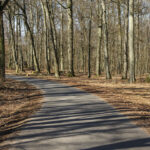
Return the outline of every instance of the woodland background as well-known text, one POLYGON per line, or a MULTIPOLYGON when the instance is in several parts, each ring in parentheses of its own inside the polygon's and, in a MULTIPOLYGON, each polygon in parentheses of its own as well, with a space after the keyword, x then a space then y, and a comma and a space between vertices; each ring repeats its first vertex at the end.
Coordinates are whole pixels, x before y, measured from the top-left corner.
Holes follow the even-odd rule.
POLYGON ((87 74, 90 78, 91 74, 99 76, 104 72, 106 73, 106 78, 108 79, 117 74, 121 75, 123 79, 126 79, 128 75, 132 72, 133 76, 141 75, 150 73, 150 1, 148 0, 89 0, 15 0, 11 0, 8 4, 4 13, 5 44, 6 46, 6 67, 10 69, 14 69, 18 72, 27 70, 33 70, 37 72, 45 71, 50 74, 55 72, 55 76, 59 77, 60 73, 67 74, 69 77, 79 73, 87 74), (134 17, 133 36, 130 33, 132 26, 130 21, 130 17, 134 17), (132 48, 132 55, 130 52, 130 43, 132 48), (134 43, 131 43, 131 37, 134 43), (130 59, 132 56, 132 65, 130 59))

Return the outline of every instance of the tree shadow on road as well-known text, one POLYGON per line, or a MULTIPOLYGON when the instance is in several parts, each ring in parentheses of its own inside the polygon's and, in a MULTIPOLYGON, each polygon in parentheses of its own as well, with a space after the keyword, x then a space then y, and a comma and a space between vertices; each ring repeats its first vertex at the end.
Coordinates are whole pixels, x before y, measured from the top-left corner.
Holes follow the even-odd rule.
MULTIPOLYGON (((147 136, 143 136, 145 132, 137 128, 134 124, 130 123, 128 118, 124 116, 119 114, 116 110, 109 105, 104 102, 99 100, 96 96, 91 95, 86 92, 81 91, 73 89, 69 87, 65 87, 58 85, 52 88, 50 83, 46 85, 45 82, 38 82, 45 92, 43 95, 45 96, 45 102, 42 109, 28 121, 28 123, 21 128, 21 133, 16 137, 10 139, 16 142, 10 146, 15 147, 22 149, 27 145, 31 148, 39 147, 39 143, 47 141, 56 140, 60 138, 75 138, 79 136, 87 136, 96 137, 96 139, 90 139, 90 141, 80 141, 80 145, 87 143, 86 148, 79 148, 82 150, 112 150, 134 148, 143 148, 150 147, 150 138, 147 136), (95 145, 90 145, 88 146, 88 142, 95 143, 95 145), (106 142, 100 142, 104 140, 106 142), (138 133, 136 132, 141 131, 138 133)), ((75 139, 72 144, 79 144, 75 139)), ((71 144, 69 141, 60 144, 71 144)), ((47 142, 46 145, 49 146, 53 143, 47 142)))

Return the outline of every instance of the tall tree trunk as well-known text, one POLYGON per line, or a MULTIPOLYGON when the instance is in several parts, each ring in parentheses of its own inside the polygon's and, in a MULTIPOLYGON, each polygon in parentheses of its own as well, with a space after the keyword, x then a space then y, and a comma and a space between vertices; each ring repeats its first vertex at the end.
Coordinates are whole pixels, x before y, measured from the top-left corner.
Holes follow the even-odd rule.
POLYGON ((68 70, 69 68, 68 75, 70 76, 74 76, 73 60, 73 47, 74 49, 73 42, 73 35, 74 37, 73 32, 73 1, 71 0, 67 0, 67 6, 68 10, 67 8, 68 22, 68 63, 69 67, 68 70))
POLYGON ((138 0, 138 10, 137 14, 138 12, 137 17, 137 31, 138 29, 137 34, 137 38, 138 36, 137 43, 137 59, 136 57, 137 61, 136 59, 137 67, 137 72, 139 75, 139 65, 140 59, 139 61, 140 55, 140 0, 138 0))
POLYGON ((85 35, 85 31, 84 18, 82 14, 81 15, 81 11, 79 17, 79 22, 81 30, 80 33, 80 37, 81 41, 80 41, 81 55, 81 64, 82 72, 85 73, 86 71, 86 64, 85 61, 86 63, 85 49, 85 41, 86 43, 85 39, 86 41, 85 35))
POLYGON ((128 36, 129 36, 128 38, 129 42, 128 40, 129 48, 129 82, 131 83, 135 82, 135 60, 134 56, 135 58, 134 45, 134 0, 129 0, 129 29, 128 36))
POLYGON ((89 41, 88 45, 89 43, 88 48, 88 78, 92 77, 91 76, 91 40, 92 26, 92 0, 91 0, 90 7, 90 12, 89 25, 89 39, 88 43, 89 41))
POLYGON ((123 46, 122 41, 122 28, 121 15, 121 11, 120 0, 118 0, 117 3, 118 14, 118 18, 119 32, 119 61, 118 59, 119 63, 118 69, 119 75, 121 73, 122 69, 122 51, 123 47, 122 44, 123 46))
POLYGON ((111 79, 111 76, 109 63, 108 48, 108 33, 107 29, 106 14, 106 10, 105 1, 103 0, 101 2, 102 5, 103 15, 102 19, 103 17, 103 31, 104 35, 103 33, 104 43, 104 50, 105 64, 106 78, 107 79, 111 79))
POLYGON ((64 16, 62 8, 61 9, 61 35, 60 39, 61 37, 60 42, 60 70, 63 71, 64 71, 64 53, 63 55, 64 48, 63 39, 64 35, 63 37, 64 33, 64 16))
POLYGON ((125 14, 126 12, 125 17, 125 33, 124 44, 123 59, 123 68, 122 79, 127 79, 128 67, 128 18, 129 6, 128 2, 130 1, 127 0, 126 6, 125 10, 126 8, 125 14))
POLYGON ((48 57, 48 30, 47 21, 46 12, 43 1, 42 3, 42 7, 44 16, 44 38, 45 36, 44 41, 45 56, 46 65, 47 73, 50 74, 50 65, 48 57))
POLYGON ((3 0, 3 4, 1 0, 0 2, 0 80, 1 82, 5 81, 5 46, 4 37, 4 33, 3 18, 3 11, 10 0, 5 0, 4 2, 3 0))
POLYGON ((91 28, 92 24, 91 18, 90 17, 89 24, 89 40, 88 53, 88 78, 92 77, 91 76, 91 30, 92 26, 91 28))
POLYGON ((48 21, 49 19, 50 26, 50 30, 52 42, 54 55, 54 63, 55 73, 55 77, 59 78, 58 77, 60 76, 59 69, 58 59, 57 48, 58 50, 57 45, 57 36, 56 29, 53 16, 52 3, 52 1, 50 0, 50 2, 49 2, 46 0, 46 5, 44 5, 45 7, 46 12, 47 16, 48 21))
POLYGON ((16 43, 15 39, 14 30, 13 28, 11 14, 13 12, 8 12, 9 23, 11 34, 11 41, 13 42, 11 42, 13 54, 14 61, 15 63, 16 73, 20 72, 19 71, 19 66, 17 56, 16 52, 17 54, 16 47, 16 43))
MULTIPOLYGON (((23 53, 23 49, 22 45, 19 44, 19 48, 20 54, 21 63, 20 67, 21 71, 25 71, 24 68, 24 60, 23 53)), ((19 43, 23 42, 22 41, 22 37, 21 28, 21 21, 20 17, 18 18, 18 22, 19 30, 18 28, 19 32, 19 43)))
POLYGON ((100 5, 98 2, 98 45, 97 49, 96 62, 96 75, 99 76, 100 76, 101 72, 101 63, 100 65, 101 57, 101 49, 102 35, 102 11, 100 7, 100 5))
POLYGON ((26 19, 25 20, 25 24, 29 33, 32 46, 33 52, 33 57, 35 69, 36 72, 40 72, 39 62, 38 61, 36 51, 34 40, 33 34, 26 19))
MULTIPOLYGON (((3 12, 4 11, 0 10, 0 82, 3 82, 5 79, 5 51, 4 38, 4 34, 3 19, 3 12)), ((1 4, 1 0, 0 3, 0 9, 2 7, 1 4)))

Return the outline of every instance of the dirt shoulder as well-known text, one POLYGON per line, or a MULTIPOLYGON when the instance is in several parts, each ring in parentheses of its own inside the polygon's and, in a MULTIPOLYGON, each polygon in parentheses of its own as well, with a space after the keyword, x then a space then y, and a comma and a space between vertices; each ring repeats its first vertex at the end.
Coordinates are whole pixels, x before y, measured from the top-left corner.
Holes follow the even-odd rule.
POLYGON ((120 110, 121 112, 122 113, 126 115, 131 119, 139 126, 143 128, 145 130, 150 133, 150 84, 146 83, 143 82, 143 79, 139 78, 135 84, 129 84, 128 81, 124 80, 120 80, 120 78, 116 77, 111 80, 106 80, 105 77, 98 77, 100 78, 94 77, 90 79, 89 80, 86 76, 74 77, 70 78, 66 77, 62 77, 59 79, 54 78, 56 77, 46 76, 44 77, 38 76, 35 77, 42 78, 50 80, 53 80, 68 84, 92 93, 97 95, 101 98, 102 98, 106 101, 111 104, 116 108, 120 110))
POLYGON ((16 132, 19 128, 21 126, 26 122, 26 119, 38 109, 41 107, 42 101, 42 92, 37 89, 33 86, 26 84, 28 83, 16 81, 15 80, 7 79, 5 83, 1 84, 0 85, 0 149, 5 149, 5 142, 9 137, 14 136, 16 132))

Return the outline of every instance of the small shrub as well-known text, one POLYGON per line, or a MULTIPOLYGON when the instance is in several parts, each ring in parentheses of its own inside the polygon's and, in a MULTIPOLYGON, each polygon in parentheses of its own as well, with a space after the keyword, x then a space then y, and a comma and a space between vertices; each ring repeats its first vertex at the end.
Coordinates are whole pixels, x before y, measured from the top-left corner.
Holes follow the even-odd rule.
POLYGON ((146 77, 145 81, 148 83, 150 83, 150 75, 146 77))
POLYGON ((70 72, 68 72, 67 76, 70 77, 74 77, 74 75, 70 72))

